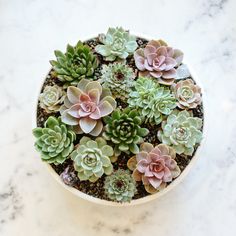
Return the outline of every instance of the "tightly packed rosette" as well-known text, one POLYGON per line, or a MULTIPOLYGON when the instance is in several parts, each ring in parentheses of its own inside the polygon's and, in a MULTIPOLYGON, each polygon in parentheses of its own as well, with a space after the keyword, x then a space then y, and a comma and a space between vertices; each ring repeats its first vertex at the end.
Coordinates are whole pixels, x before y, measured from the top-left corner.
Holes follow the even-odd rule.
POLYGON ((116 101, 111 95, 110 90, 104 89, 98 81, 90 81, 86 79, 82 79, 79 83, 77 87, 72 86, 68 87, 67 91, 67 95, 65 99, 64 104, 61 108, 60 112, 61 112, 63 122, 74 127, 75 132, 79 134, 84 133, 89 134, 94 136, 98 136, 102 131, 103 125, 101 118, 110 114, 116 107, 116 101))
POLYGON ((140 71, 140 76, 148 76, 152 77, 157 78, 159 83, 167 85, 171 85, 174 81, 177 74, 175 67, 179 66, 183 59, 183 54, 180 50, 171 48, 164 42, 160 40, 156 41, 157 40, 151 40, 144 49, 140 48, 135 51, 134 55, 135 63, 137 67, 140 71))
POLYGON ((163 144, 160 144, 154 147, 151 143, 143 143, 140 148, 140 152, 133 157, 128 161, 128 166, 133 172, 133 178, 137 181, 142 181, 147 192, 154 193, 164 188, 166 184, 170 182, 180 174, 180 169, 177 164, 175 160, 176 154, 173 148, 163 144))

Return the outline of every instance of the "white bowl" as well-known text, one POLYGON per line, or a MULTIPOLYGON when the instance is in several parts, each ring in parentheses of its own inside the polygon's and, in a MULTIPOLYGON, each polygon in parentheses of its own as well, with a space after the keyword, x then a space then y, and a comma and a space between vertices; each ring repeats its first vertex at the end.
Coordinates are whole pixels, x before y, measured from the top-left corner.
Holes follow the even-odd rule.
MULTIPOLYGON (((51 166, 51 165, 44 162, 45 165, 50 173, 57 182, 67 190, 77 196, 88 201, 102 205, 113 206, 132 206, 152 201, 152 200, 160 198, 160 197, 168 192, 174 188, 181 182, 182 182, 185 177, 190 171, 195 164, 198 157, 201 152, 202 146, 205 139, 206 127, 206 122, 205 101, 204 99, 205 95, 204 90, 198 78, 192 68, 186 63, 185 63, 188 67, 192 77, 201 88, 202 90, 202 99, 204 102, 203 107, 204 115, 203 134, 203 138, 199 146, 190 162, 179 176, 164 189, 159 192, 156 193, 145 197, 133 200, 131 202, 127 203, 121 203, 109 201, 97 198, 82 192, 73 187, 71 187, 63 183, 60 177, 56 172, 51 166)), ((36 109, 34 110, 33 119, 33 128, 37 127, 37 114, 38 96, 37 96, 36 101, 36 109)), ((139 37, 147 39, 151 38, 150 37, 140 36, 139 37)), ((36 94, 39 95, 45 79, 44 78, 42 85, 38 94, 36 94)), ((135 34, 138 35, 140 34, 135 34)))

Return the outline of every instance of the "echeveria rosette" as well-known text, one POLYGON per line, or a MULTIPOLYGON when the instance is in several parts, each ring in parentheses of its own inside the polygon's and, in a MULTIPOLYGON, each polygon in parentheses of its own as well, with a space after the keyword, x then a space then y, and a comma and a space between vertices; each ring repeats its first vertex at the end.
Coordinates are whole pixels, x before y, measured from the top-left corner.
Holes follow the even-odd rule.
POLYGON ((193 117, 192 112, 186 110, 182 111, 175 110, 168 116, 167 120, 163 121, 161 125, 162 129, 158 131, 158 137, 161 142, 170 146, 173 147, 178 154, 193 155, 195 145, 200 143, 202 136, 201 127, 202 129, 202 120, 197 117, 193 117))
POLYGON ((135 36, 129 34, 129 32, 120 27, 115 27, 117 28, 109 28, 106 34, 102 34, 99 36, 100 42, 104 45, 98 45, 95 47, 95 51, 105 57, 105 60, 109 61, 113 61, 118 58, 123 59, 125 59, 136 50, 137 47, 136 38, 135 36))
POLYGON ((89 180, 90 182, 94 182, 98 180, 103 174, 110 175, 113 171, 113 167, 110 159, 113 155, 113 148, 107 144, 107 142, 103 138, 99 137, 92 141, 89 137, 84 136, 80 141, 78 147, 71 153, 71 158, 74 162, 74 167, 77 172, 78 177, 80 181, 89 180))
POLYGON ((48 163, 61 164, 65 161, 73 150, 74 146, 73 142, 75 141, 76 137, 75 133, 67 126, 61 122, 60 118, 56 118, 52 116, 50 116, 46 121, 44 125, 44 128, 38 127, 34 129, 33 130, 33 135, 35 136, 36 140, 35 144, 36 150, 40 152, 42 160, 48 162, 48 163))
POLYGON ((128 97, 132 87, 134 86, 135 73, 134 73, 132 68, 129 67, 129 66, 122 62, 118 63, 111 63, 108 65, 103 65, 101 74, 101 82, 103 87, 110 89, 110 90, 115 98, 119 98, 122 100, 126 100, 128 97))
POLYGON ((104 185, 105 192, 108 198, 114 201, 121 202, 130 202, 133 197, 137 191, 136 187, 136 183, 130 174, 129 171, 121 170, 123 169, 118 169, 118 170, 114 172, 109 176, 107 176, 105 180, 104 185))
POLYGON ((103 133, 103 137, 107 140, 111 141, 114 145, 115 156, 120 156, 121 152, 130 153, 138 153, 139 149, 138 144, 143 143, 143 138, 149 133, 148 129, 144 128, 140 126, 142 122, 139 116, 137 111, 127 108, 122 111, 118 109, 113 112, 111 116, 103 117, 106 124, 105 129, 103 133))
POLYGON ((177 100, 177 104, 179 108, 184 109, 191 109, 196 108, 200 103, 201 105, 201 88, 197 85, 193 83, 195 82, 191 79, 185 79, 187 80, 180 81, 175 84, 172 85, 172 89, 174 93, 177 100))
POLYGON ((183 54, 180 50, 169 47, 164 41, 160 40, 151 40, 146 46, 145 48, 140 48, 134 52, 134 57, 136 66, 140 71, 140 76, 147 76, 157 78, 159 83, 167 85, 171 85, 174 81, 177 75, 176 69, 181 63, 183 59, 183 54))
POLYGON ((139 77, 135 82, 134 89, 129 95, 128 103, 129 107, 137 109, 142 120, 146 123, 156 124, 156 125, 160 124, 163 119, 166 115, 169 115, 176 106, 176 100, 169 87, 161 86, 155 81, 150 78, 144 77, 139 77))
POLYGON ((39 103, 40 107, 44 109, 47 113, 54 113, 59 111, 62 104, 63 104, 65 97, 66 93, 65 92, 62 88, 57 85, 52 85, 54 86, 45 86, 44 90, 43 91, 39 96, 39 103))
POLYGON ((164 144, 160 144, 154 147, 151 143, 143 143, 138 154, 130 159, 127 164, 130 169, 134 171, 132 175, 135 181, 142 181, 146 191, 149 193, 154 193, 166 187, 166 184, 172 182, 173 179, 179 176, 180 172, 180 169, 177 164, 175 160, 176 154, 174 149, 164 144))
POLYGON ((79 41, 75 47, 72 46, 68 44, 67 49, 65 54, 60 51, 57 50, 55 51, 56 61, 54 60, 50 61, 51 65, 52 65, 55 72, 56 72, 57 78, 61 81, 71 85, 77 85, 79 81, 83 78, 93 78, 93 77, 95 70, 98 66, 98 61, 96 57, 88 46, 79 41))
POLYGON ((61 108, 60 112, 61 112, 62 121, 66 124, 73 126, 76 133, 80 134, 83 133, 89 134, 94 136, 98 136, 102 131, 103 125, 101 118, 106 116, 110 114, 116 107, 116 101, 111 95, 110 91, 102 87, 98 81, 90 81, 86 79, 83 79, 79 82, 77 87, 72 86, 68 87, 67 91, 67 95, 65 99, 64 104, 61 108))

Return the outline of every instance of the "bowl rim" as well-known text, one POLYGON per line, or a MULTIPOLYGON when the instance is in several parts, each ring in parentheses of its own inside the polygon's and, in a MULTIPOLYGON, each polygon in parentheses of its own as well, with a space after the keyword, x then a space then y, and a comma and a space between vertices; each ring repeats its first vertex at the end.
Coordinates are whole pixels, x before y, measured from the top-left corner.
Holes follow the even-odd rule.
MULTIPOLYGON (((43 162, 44 165, 47 169, 51 175, 62 187, 76 196, 88 201, 94 203, 101 205, 120 207, 127 206, 131 206, 138 205, 152 201, 159 198, 171 190, 175 188, 178 184, 182 182, 195 164, 197 159, 199 158, 199 154, 202 149, 203 143, 205 142, 206 136, 205 138, 206 132, 206 118, 205 93, 204 88, 199 80, 197 75, 193 68, 189 64, 184 62, 183 64, 186 64, 194 81, 200 86, 202 94, 203 112, 204 115, 203 120, 203 128, 202 132, 203 134, 203 138, 190 162, 189 163, 177 178, 172 181, 168 186, 159 192, 137 199, 132 200, 129 202, 120 203, 97 198, 82 192, 75 188, 64 184, 60 177, 52 167, 49 163, 43 162)), ((37 110, 39 94, 40 94, 44 83, 51 69, 51 67, 49 71, 45 77, 42 81, 39 90, 36 94, 36 99, 35 97, 36 104, 35 108, 33 112, 32 122, 32 128, 37 128, 37 110)), ((152 37, 142 34, 138 34, 132 33, 132 35, 149 40, 152 37)), ((91 39, 98 36, 93 36, 95 37, 90 37, 86 39, 82 40, 83 42, 91 39)))

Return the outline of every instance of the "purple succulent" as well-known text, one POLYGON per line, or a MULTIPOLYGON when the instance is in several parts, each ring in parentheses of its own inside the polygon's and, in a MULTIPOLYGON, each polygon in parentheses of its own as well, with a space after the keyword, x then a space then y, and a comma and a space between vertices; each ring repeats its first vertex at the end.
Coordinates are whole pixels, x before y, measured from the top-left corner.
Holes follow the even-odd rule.
POLYGON ((171 48, 164 42, 160 40, 156 41, 157 40, 151 40, 146 46, 145 48, 141 48, 135 51, 134 56, 136 66, 140 71, 140 76, 147 76, 157 78, 159 83, 167 85, 171 85, 173 83, 176 76, 177 75, 175 67, 179 66, 183 59, 183 54, 180 50, 171 48))

